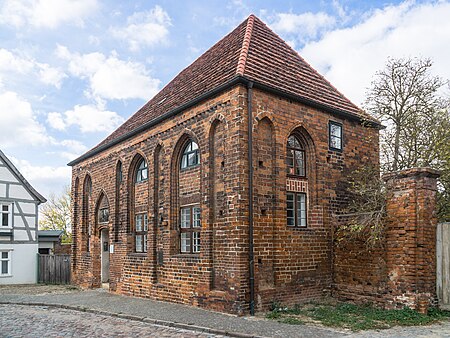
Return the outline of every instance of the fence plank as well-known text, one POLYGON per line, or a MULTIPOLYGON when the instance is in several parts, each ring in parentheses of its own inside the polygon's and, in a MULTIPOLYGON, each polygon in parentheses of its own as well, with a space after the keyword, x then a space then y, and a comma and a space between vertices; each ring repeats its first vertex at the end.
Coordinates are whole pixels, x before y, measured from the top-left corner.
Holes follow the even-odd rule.
POLYGON ((38 260, 39 270, 38 281, 39 283, 52 284, 70 284, 70 255, 46 255, 38 254, 38 260))

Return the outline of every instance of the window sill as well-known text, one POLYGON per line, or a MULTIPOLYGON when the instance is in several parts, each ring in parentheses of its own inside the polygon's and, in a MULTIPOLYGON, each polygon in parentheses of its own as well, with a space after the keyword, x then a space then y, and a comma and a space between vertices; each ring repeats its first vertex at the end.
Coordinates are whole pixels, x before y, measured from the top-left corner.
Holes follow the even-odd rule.
POLYGON ((128 256, 139 257, 147 257, 147 254, 149 253, 145 252, 131 252, 133 253, 128 253, 128 256))
POLYGON ((297 226, 293 226, 287 225, 287 228, 292 230, 299 231, 313 231, 315 230, 307 226, 301 226, 303 227, 297 226))
POLYGON ((0 278, 9 278, 14 276, 11 274, 7 274, 9 275, 0 275, 0 278))
POLYGON ((300 179, 307 180, 307 176, 306 175, 304 176, 298 175, 287 173, 287 175, 286 173, 287 177, 295 179, 300 179))

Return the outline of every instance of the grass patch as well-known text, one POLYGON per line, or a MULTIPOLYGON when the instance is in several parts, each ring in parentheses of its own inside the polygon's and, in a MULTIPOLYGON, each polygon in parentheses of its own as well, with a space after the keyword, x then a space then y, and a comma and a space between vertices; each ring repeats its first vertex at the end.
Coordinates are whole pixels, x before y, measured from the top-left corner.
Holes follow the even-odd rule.
POLYGON ((413 326, 430 324, 446 318, 450 318, 450 311, 443 311, 436 308, 431 308, 426 316, 408 308, 400 310, 387 310, 381 309, 368 305, 357 305, 345 303, 337 303, 336 305, 320 304, 309 304, 292 308, 282 307, 277 304, 273 304, 271 312, 267 313, 266 318, 279 321, 279 322, 298 325, 310 322, 320 323, 326 326, 349 329, 355 331, 374 329, 385 329, 394 326, 413 326))

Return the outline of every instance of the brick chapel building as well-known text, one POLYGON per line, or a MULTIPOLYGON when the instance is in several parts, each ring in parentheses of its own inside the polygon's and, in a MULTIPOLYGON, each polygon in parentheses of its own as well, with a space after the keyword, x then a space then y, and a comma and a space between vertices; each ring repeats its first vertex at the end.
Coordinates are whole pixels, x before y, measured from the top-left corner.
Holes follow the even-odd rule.
POLYGON ((265 308, 274 300, 290 304, 319 298, 332 285, 332 214, 339 211, 345 200, 344 186, 348 172, 365 164, 378 165, 378 138, 379 124, 345 97, 260 20, 252 15, 180 73, 147 103, 101 143, 69 164, 72 168, 73 226, 73 282, 84 287, 98 287, 107 282, 111 292, 188 304, 238 314, 265 308))

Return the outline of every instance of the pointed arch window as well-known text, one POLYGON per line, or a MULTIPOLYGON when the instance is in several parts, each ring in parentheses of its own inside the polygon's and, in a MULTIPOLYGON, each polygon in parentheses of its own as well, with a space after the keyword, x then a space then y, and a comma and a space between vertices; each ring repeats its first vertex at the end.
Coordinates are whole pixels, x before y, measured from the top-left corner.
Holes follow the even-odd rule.
POLYGON ((147 162, 143 159, 141 159, 139 163, 138 163, 135 180, 136 183, 142 182, 147 180, 148 178, 148 169, 147 162))
POLYGON ((184 169, 198 165, 200 160, 199 155, 199 151, 197 143, 191 140, 187 144, 184 149, 181 161, 181 169, 184 169))
POLYGON ((302 177, 306 177, 306 154, 304 148, 298 139, 295 135, 291 135, 288 139, 287 144, 287 172, 289 175, 293 175, 302 177))

